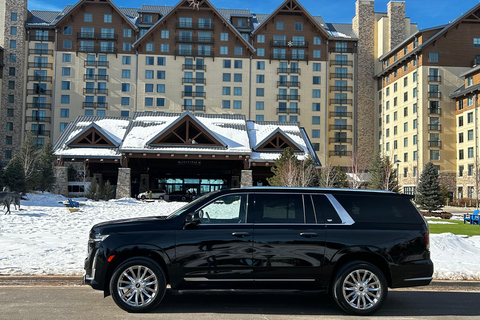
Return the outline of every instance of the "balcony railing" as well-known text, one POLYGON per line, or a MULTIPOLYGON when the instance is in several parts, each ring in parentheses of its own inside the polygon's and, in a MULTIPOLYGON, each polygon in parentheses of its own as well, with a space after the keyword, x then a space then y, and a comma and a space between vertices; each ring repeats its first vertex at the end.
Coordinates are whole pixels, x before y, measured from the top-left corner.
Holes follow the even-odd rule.
POLYGON ((176 35, 175 40, 177 43, 202 43, 213 44, 214 42, 214 38, 212 37, 208 37, 190 36, 177 36, 176 35))
POLYGON ((51 121, 51 117, 33 116, 27 116, 26 119, 27 122, 49 122, 51 121))
POLYGON ((428 92, 428 97, 431 98, 441 98, 441 92, 428 92))
POLYGON ((441 82, 441 76, 435 75, 429 75, 428 77, 428 81, 431 82, 441 82))
POLYGON ((52 90, 47 90, 31 89, 27 89, 27 94, 30 95, 47 95, 52 96, 52 90))
POLYGON ((353 140, 352 138, 330 138, 329 141, 329 143, 347 143, 351 144, 353 140))
POLYGON ((84 94, 108 94, 108 89, 104 88, 84 88, 83 93, 84 94))
POLYGON ((331 73, 330 75, 330 79, 353 79, 353 74, 351 73, 331 73))
POLYGON ((29 68, 48 68, 53 69, 53 63, 34 62, 33 62, 29 62, 28 65, 29 68))
POLYGON ((185 50, 175 50, 175 55, 180 56, 187 56, 210 57, 214 57, 214 52, 212 51, 203 51, 185 50))
POLYGON ((89 60, 85 60, 84 63, 84 67, 90 67, 88 66, 97 67, 109 67, 109 62, 107 61, 99 61, 89 60))
POLYGON ((352 156, 352 151, 329 151, 329 156, 340 156, 338 157, 347 156, 352 156))
POLYGON ((350 47, 344 48, 330 47, 329 50, 330 53, 354 53, 354 48, 348 48, 350 47))
POLYGON ((337 112, 333 111, 335 112, 330 112, 329 115, 331 117, 345 117, 352 118, 353 116, 353 112, 337 112))
POLYGON ((182 109, 184 110, 195 111, 205 111, 206 106, 204 105, 182 105, 182 109))
POLYGON ((50 136, 50 131, 48 130, 30 130, 31 133, 35 136, 50 136))
POLYGON ((354 126, 350 125, 329 125, 329 129, 332 130, 347 130, 352 131, 352 127, 354 126))
POLYGON ((286 100, 290 101, 291 100, 296 101, 300 101, 300 95, 290 95, 278 94, 277 97, 277 101, 280 100, 286 100))
POLYGON ((330 88, 330 92, 334 91, 338 91, 343 92, 341 91, 353 92, 353 86, 331 86, 330 88))
POLYGON ((182 78, 182 84, 188 83, 195 84, 206 84, 206 79, 204 78, 182 78))
POLYGON ((113 47, 103 47, 103 48, 100 46, 77 46, 77 51, 79 52, 83 52, 102 53, 112 53, 116 54, 117 52, 117 48, 113 47))
POLYGON ((296 87, 300 88, 300 82, 296 81, 277 81, 277 87, 296 87))
POLYGON ((176 28, 179 29, 189 29, 208 30, 213 30, 215 26, 214 25, 213 23, 207 24, 209 23, 197 23, 181 22, 177 22, 176 24, 176 28))
POLYGON ((428 141, 429 145, 429 147, 441 147, 441 141, 435 140, 433 141, 428 141))
POLYGON ((298 108, 277 108, 277 114, 295 114, 300 115, 300 109, 298 108))
POLYGON ((93 81, 103 80, 107 81, 109 80, 109 76, 107 75, 96 75, 84 74, 84 81, 89 80, 95 80, 93 81))
POLYGON ((29 49, 29 54, 47 55, 49 55, 53 56, 53 49, 41 49, 35 48, 37 49, 29 49))
POLYGON ((83 108, 108 108, 108 103, 106 102, 83 102, 83 108))
POLYGON ((353 99, 330 99, 330 104, 347 104, 352 105, 353 101, 353 99))
POLYGON ((299 68, 277 68, 277 74, 282 73, 293 74, 297 74, 301 75, 301 69, 299 68))
POLYGON ((303 61, 307 61, 308 59, 308 55, 304 54, 276 54, 272 53, 274 54, 270 54, 270 59, 277 60, 288 60, 303 61))
POLYGON ((33 108, 38 109, 36 108, 43 109, 50 109, 52 108, 52 104, 50 103, 27 103, 27 108, 33 108))
POLYGON ((309 43, 305 41, 299 41, 279 40, 271 40, 270 43, 272 47, 300 47, 307 48, 309 47, 309 43))
POLYGON ((182 67, 182 71, 185 70, 202 70, 206 71, 206 65, 188 64, 183 64, 182 67))
POLYGON ((353 61, 349 60, 330 60, 330 66, 353 66, 353 61))
POLYGON ((441 131, 441 125, 439 124, 429 124, 428 127, 430 131, 441 131))
POLYGON ((36 75, 32 76, 28 76, 28 81, 32 81, 47 82, 51 82, 53 81, 53 77, 51 76, 43 76, 36 75))
POLYGON ((33 41, 46 41, 53 42, 55 41, 55 37, 53 36, 42 36, 32 35, 30 40, 33 41))
POLYGON ((440 115, 441 113, 441 108, 429 108, 428 111, 429 114, 435 114, 440 115))
POLYGON ((103 33, 83 32, 78 32, 77 34, 77 38, 80 39, 89 39, 108 40, 117 40, 118 37, 117 34, 113 33, 103 33))
POLYGON ((182 91, 182 97, 201 97, 206 98, 206 93, 204 92, 188 91, 182 91))

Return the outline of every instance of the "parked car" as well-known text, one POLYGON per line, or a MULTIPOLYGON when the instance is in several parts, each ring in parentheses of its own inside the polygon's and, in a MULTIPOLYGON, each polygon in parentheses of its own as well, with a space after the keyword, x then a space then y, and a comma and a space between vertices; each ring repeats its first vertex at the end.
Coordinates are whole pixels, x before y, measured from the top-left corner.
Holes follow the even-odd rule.
POLYGON ((198 197, 196 193, 193 189, 188 189, 190 190, 182 191, 176 191, 169 193, 164 196, 165 201, 190 201, 195 199, 198 197))
POLYGON ((204 289, 289 289, 331 292, 336 303, 349 314, 369 315, 381 308, 387 297, 388 287, 395 288, 428 285, 432 281, 433 264, 430 258, 428 224, 407 196, 385 191, 273 187, 250 187, 233 190, 221 190, 202 196, 166 217, 150 217, 106 222, 95 225, 90 231, 84 281, 95 289, 104 291, 105 296, 110 295, 119 307, 129 312, 144 312, 154 309, 162 300, 168 284, 173 290, 204 289))
POLYGON ((151 189, 153 190, 146 191, 137 195, 137 199, 143 199, 141 200, 150 199, 164 199, 165 195, 166 195, 166 191, 162 189, 151 189), (150 195, 150 191, 151 193, 151 198, 150 195))

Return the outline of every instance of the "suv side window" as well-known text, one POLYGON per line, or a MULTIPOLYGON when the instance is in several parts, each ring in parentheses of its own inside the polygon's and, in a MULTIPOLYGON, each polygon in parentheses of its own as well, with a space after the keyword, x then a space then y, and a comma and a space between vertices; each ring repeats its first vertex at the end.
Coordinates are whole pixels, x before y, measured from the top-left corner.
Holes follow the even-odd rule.
POLYGON ((228 195, 221 197, 210 203, 198 211, 200 220, 202 224, 228 224, 233 223, 237 224, 246 222, 246 217, 247 195, 243 194, 241 195, 228 195))
POLYGON ((322 195, 313 195, 312 198, 314 203, 315 211, 317 219, 317 223, 342 223, 342 221, 338 215, 336 211, 329 200, 328 200, 326 196, 322 195))
POLYGON ((302 195, 298 194, 255 194, 255 204, 254 223, 305 223, 303 206, 302 195))

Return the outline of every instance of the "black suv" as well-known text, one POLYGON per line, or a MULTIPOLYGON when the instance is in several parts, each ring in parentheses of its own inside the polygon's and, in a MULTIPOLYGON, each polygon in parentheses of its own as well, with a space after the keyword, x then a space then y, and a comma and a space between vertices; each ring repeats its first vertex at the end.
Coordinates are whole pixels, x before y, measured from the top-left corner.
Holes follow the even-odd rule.
POLYGON ((201 197, 166 217, 139 218, 101 223, 91 229, 84 278, 86 283, 112 297, 119 307, 130 312, 143 312, 154 308, 162 301, 168 283, 173 290, 204 289, 291 289, 331 291, 335 300, 342 309, 349 313, 363 315, 370 314, 378 310, 386 300, 388 288, 428 285, 432 281, 433 264, 430 258, 428 225, 407 196, 389 192, 341 189, 250 187, 241 189, 217 191, 201 197))

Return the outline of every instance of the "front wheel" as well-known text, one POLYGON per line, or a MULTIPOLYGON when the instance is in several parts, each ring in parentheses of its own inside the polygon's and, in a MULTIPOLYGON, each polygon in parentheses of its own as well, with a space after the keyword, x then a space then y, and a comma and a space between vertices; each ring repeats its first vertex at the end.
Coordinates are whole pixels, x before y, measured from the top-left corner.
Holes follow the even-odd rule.
POLYGON ((140 257, 128 259, 117 267, 110 281, 110 289, 114 302, 121 308, 129 312, 145 312, 154 309, 163 299, 166 289, 166 282, 164 273, 162 269, 157 263, 152 260, 147 258, 140 257))
POLYGON ((342 309, 348 313, 358 315, 369 315, 379 310, 387 298, 388 290, 388 286, 384 275, 381 270, 372 264, 362 261, 353 261, 344 265, 338 272, 335 279, 333 289, 333 296, 335 301, 342 309))

